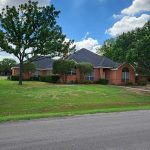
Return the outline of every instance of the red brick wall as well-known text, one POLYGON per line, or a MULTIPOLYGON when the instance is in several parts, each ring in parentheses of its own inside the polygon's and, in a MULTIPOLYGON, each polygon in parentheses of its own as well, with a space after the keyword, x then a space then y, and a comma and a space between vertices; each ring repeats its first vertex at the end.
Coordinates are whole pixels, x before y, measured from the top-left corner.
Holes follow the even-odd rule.
POLYGON ((100 68, 94 68, 94 74, 93 72, 94 80, 95 81, 96 81, 100 79, 100 68))
POLYGON ((32 75, 32 72, 27 72, 29 73, 24 73, 23 75, 23 79, 27 80, 28 78, 29 80, 32 75))
POLYGON ((19 68, 12 68, 12 76, 15 76, 19 75, 19 68))
POLYGON ((125 66, 126 67, 129 69, 129 82, 135 83, 135 75, 134 68, 129 64, 125 64, 121 66, 117 69, 119 70, 107 70, 106 73, 107 75, 106 76, 107 78, 105 79, 108 79, 110 84, 117 84, 120 85, 125 83, 123 82, 122 81, 122 70, 125 66))
MULTIPOLYGON (((94 76, 94 81, 101 79, 99 78, 104 78, 108 79, 110 84, 116 84, 120 85, 123 84, 122 79, 121 81, 122 75, 122 70, 125 66, 126 67, 129 69, 129 73, 130 79, 129 77, 129 82, 135 83, 135 75, 134 68, 129 64, 125 64, 121 66, 117 69, 119 70, 114 70, 99 68, 94 68, 93 74, 94 76)), ((67 80, 67 82, 74 81, 78 81, 79 83, 80 79, 80 74, 79 70, 76 70, 76 75, 68 75, 67 80)), ((13 68, 12 71, 12 75, 14 76, 19 75, 19 68, 13 68)), ((32 75, 32 73, 26 73, 25 75, 24 73, 24 78, 27 79, 31 77, 32 75)), ((40 75, 47 75, 47 71, 45 70, 41 71, 40 70, 40 75)))
MULTIPOLYGON (((12 76, 18 76, 19 74, 19 68, 12 68, 12 76)), ((32 73, 30 72, 26 73, 23 74, 23 79, 29 79, 32 75, 32 73)))
POLYGON ((75 75, 68 75, 67 78, 67 82, 75 81, 74 82, 76 81, 79 82, 80 80, 80 73, 78 69, 77 68, 76 73, 75 75))
POLYGON ((67 82, 74 81, 74 82, 77 81, 77 76, 75 75, 68 75, 67 78, 67 82))

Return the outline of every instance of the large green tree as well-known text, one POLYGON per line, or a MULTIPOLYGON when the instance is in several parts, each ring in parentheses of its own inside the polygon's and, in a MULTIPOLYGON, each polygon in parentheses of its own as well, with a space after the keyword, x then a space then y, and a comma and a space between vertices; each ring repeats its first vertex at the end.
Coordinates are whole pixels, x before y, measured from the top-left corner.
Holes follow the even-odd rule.
POLYGON ((121 35, 112 40, 111 39, 107 40, 99 51, 102 54, 116 61, 121 62, 126 62, 130 63, 135 67, 137 72, 139 73, 146 74, 150 74, 150 21, 148 21, 142 28, 138 28, 132 31, 125 33, 124 33, 121 35))
POLYGON ((71 46, 73 42, 74 41, 66 41, 66 37, 62 32, 62 31, 61 27, 57 24, 56 19, 59 15, 60 11, 55 10, 54 6, 50 5, 45 7, 40 7, 38 6, 38 2, 32 1, 29 0, 28 3, 23 4, 16 8, 15 6, 11 7, 7 6, 7 7, 3 9, 0 15, 0 48, 2 51, 6 51, 8 53, 13 54, 18 58, 20 65, 19 85, 23 85, 22 84, 23 64, 25 60, 37 55, 42 55, 61 56, 66 55, 66 51, 69 52, 75 48, 71 46))
POLYGON ((6 58, 4 59, 0 62, 0 72, 2 72, 6 75, 10 74, 11 72, 11 68, 15 66, 16 65, 16 61, 13 59, 6 58))

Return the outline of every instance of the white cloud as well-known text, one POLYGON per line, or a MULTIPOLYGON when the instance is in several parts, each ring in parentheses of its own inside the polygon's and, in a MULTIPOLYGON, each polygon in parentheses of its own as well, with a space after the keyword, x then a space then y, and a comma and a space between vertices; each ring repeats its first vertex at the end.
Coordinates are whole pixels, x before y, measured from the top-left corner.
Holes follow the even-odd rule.
POLYGON ((112 27, 107 30, 106 31, 105 33, 110 35, 112 36, 116 36, 122 34, 123 32, 127 33, 126 32, 133 30, 138 27, 143 27, 144 24, 149 20, 150 20, 150 14, 149 16, 150 8, 150 0, 133 0, 131 6, 122 10, 120 14, 114 14, 113 17, 115 19, 121 19, 115 23, 112 27), (148 12, 148 14, 146 14, 144 13, 148 12), (144 14, 142 14, 143 12, 144 14), (140 15, 142 16, 139 16, 140 15))
POLYGON ((90 33, 88 32, 87 32, 84 37, 83 39, 85 39, 89 37, 90 33))
POLYGON ((120 19, 124 16, 121 14, 113 14, 113 18, 116 19, 120 19))
POLYGON ((76 49, 79 50, 83 48, 85 48, 93 52, 96 52, 97 49, 101 47, 101 45, 99 45, 98 41, 95 39, 89 37, 85 39, 84 39, 81 41, 75 42, 74 44, 76 45, 76 49))
MULTIPOLYGON (((4 7, 5 9, 6 5, 13 6, 19 6, 20 4, 28 2, 28 0, 0 0, 0 12, 4 7)), ((50 4, 50 0, 31 0, 34 1, 38 1, 39 2, 39 6, 45 6, 50 4)))
MULTIPOLYGON (((87 32, 85 36, 86 38, 80 41, 76 42, 74 42, 74 45, 76 45, 76 49, 79 50, 83 48, 85 48, 91 51, 96 53, 98 48, 102 47, 101 46, 101 44, 100 46, 97 40, 90 37, 86 37, 88 36, 87 32)), ((4 59, 5 58, 12 58, 16 60, 17 61, 18 61, 17 58, 10 54, 4 52, 0 52, 0 60, 4 59)), ((67 39, 66 37, 66 41, 69 41, 68 37, 67 39)), ((30 50, 31 49, 27 50, 30 51, 30 50)), ((57 56, 56 58, 58 58, 57 56)))
POLYGON ((121 12, 122 14, 129 15, 134 15, 138 13, 149 11, 150 11, 150 0, 133 0, 132 5, 127 8, 123 9, 121 12))
POLYGON ((143 27, 144 24, 150 19, 150 15, 146 14, 142 14, 140 17, 130 16, 125 16, 120 20, 113 25, 110 29, 106 30, 106 33, 112 36, 116 36, 122 34, 124 31, 125 33, 134 29, 138 27, 143 27))
POLYGON ((7 52, 0 52, 0 61, 4 59, 5 58, 11 58, 16 60, 17 62, 18 60, 14 55, 6 53, 7 52))

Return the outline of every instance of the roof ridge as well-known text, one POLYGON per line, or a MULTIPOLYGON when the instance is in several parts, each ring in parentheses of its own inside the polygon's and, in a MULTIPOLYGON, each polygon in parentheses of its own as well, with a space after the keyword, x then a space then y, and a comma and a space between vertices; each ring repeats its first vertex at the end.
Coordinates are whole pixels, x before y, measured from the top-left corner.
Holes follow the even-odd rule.
POLYGON ((34 61, 43 60, 41 59, 50 58, 52 61, 53 59, 49 56, 39 56, 32 61, 34 61))
POLYGON ((78 52, 82 50, 84 50, 89 52, 97 56, 102 57, 104 57, 100 55, 89 50, 85 48, 83 48, 77 51, 78 52))

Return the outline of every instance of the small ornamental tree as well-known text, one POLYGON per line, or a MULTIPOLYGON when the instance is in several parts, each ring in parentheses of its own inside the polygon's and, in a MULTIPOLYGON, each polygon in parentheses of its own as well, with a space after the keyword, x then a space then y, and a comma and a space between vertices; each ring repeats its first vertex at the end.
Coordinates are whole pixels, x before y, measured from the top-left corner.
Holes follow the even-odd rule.
POLYGON ((4 59, 0 62, 0 72, 2 72, 6 75, 10 74, 11 72, 11 68, 15 66, 16 65, 16 61, 13 59, 6 58, 4 59))
POLYGON ((54 61, 53 66, 53 72, 54 74, 58 74, 63 75, 63 79, 64 83, 66 83, 67 77, 67 76, 69 72, 72 68, 75 68, 75 62, 71 60, 66 60, 61 59, 54 61))
POLYGON ((84 62, 80 62, 82 63, 78 63, 76 66, 77 70, 78 69, 80 73, 80 80, 84 80, 86 74, 91 73, 93 70, 93 65, 90 63, 84 62))
POLYGON ((54 56, 61 56, 66 55, 66 50, 69 54, 75 48, 70 46, 74 43, 70 40, 66 42, 66 37, 62 32, 62 31, 61 27, 57 24, 56 19, 61 11, 56 11, 53 5, 51 5, 44 7, 40 7, 38 6, 38 2, 32 1, 29 0, 28 3, 23 4, 19 5, 20 6, 16 8, 15 6, 11 7, 7 6, 2 11, 0 14, 0 50, 12 54, 18 58, 20 64, 19 85, 22 85, 22 80, 23 68, 24 60, 28 60, 29 56, 33 58, 38 55, 49 55, 53 57, 54 56))

